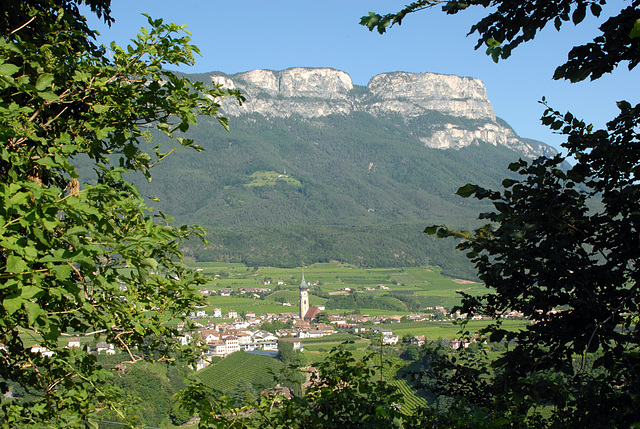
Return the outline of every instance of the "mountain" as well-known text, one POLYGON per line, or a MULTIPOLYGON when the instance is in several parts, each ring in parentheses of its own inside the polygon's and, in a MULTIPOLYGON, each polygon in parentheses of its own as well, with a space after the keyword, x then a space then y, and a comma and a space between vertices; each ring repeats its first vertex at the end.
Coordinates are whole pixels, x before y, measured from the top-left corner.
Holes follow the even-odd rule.
POLYGON ((215 121, 204 119, 187 135, 207 150, 199 153, 183 149, 153 170, 153 182, 136 181, 145 194, 161 198, 156 207, 175 216, 178 223, 195 223, 209 229, 209 248, 189 242, 184 251, 196 259, 241 261, 251 265, 297 266, 318 261, 339 260, 365 266, 379 266, 436 264, 452 275, 471 277, 473 272, 462 256, 453 251, 453 244, 422 235, 424 227, 435 222, 468 229, 477 224, 477 214, 490 206, 454 196, 456 189, 468 182, 497 189, 508 174, 507 165, 521 157, 527 158, 556 153, 551 147, 533 140, 520 138, 508 124, 496 117, 482 82, 474 78, 434 74, 388 73, 374 76, 366 87, 353 85, 348 73, 331 69, 294 68, 282 71, 258 70, 232 75, 217 72, 189 77, 241 90, 248 100, 241 106, 225 99, 222 113, 230 118, 231 132, 224 131, 215 121))

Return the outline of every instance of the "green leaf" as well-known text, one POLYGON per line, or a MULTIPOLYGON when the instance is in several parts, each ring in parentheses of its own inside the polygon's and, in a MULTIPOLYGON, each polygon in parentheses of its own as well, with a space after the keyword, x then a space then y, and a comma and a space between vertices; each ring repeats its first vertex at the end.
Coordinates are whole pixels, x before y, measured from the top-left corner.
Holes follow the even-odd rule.
POLYGON ((27 265, 24 260, 20 257, 16 255, 8 255, 6 263, 6 268, 7 272, 14 273, 21 273, 26 271, 27 265))
POLYGON ((68 279, 70 275, 72 270, 70 266, 65 264, 66 265, 57 265, 51 268, 51 271, 54 273, 57 280, 63 281, 68 279))
POLYGON ((48 91, 46 92, 39 92, 38 95, 43 99, 47 101, 54 101, 59 99, 58 95, 55 94, 55 93, 48 91))
POLYGON ((575 25, 576 25, 583 21, 585 17, 586 13, 586 4, 582 3, 578 5, 572 16, 572 20, 575 25))
POLYGON ((27 285, 22 288, 21 293, 21 297, 26 300, 33 298, 37 295, 42 293, 43 291, 40 287, 27 285))
POLYGON ((19 67, 18 67, 13 64, 3 64, 1 65, 0 66, 0 75, 11 76, 16 73, 19 69, 19 67))
POLYGON ((35 87, 37 91, 42 91, 50 87, 54 79, 54 75, 50 73, 46 73, 41 75, 37 79, 35 87))
POLYGON ((145 258, 142 262, 141 264, 144 266, 147 266, 154 270, 158 267, 158 262, 153 258, 145 258))
POLYGON ((7 314, 11 315, 13 314, 21 308, 22 304, 25 301, 19 296, 15 296, 13 297, 5 298, 3 301, 3 305, 4 309, 7 313, 7 314))
POLYGON ((97 113, 97 114, 101 114, 106 112, 110 110, 111 108, 111 106, 105 105, 101 105, 97 104, 99 105, 94 105, 91 107, 93 111, 97 113))
POLYGON ((465 186, 459 188, 456 192, 456 194, 464 198, 468 198, 469 197, 475 192, 478 187, 476 185, 470 184, 463 185, 465 186))
POLYGON ((23 304, 27 312, 28 319, 30 324, 34 324, 34 323, 39 316, 47 313, 37 304, 33 302, 29 301, 24 301, 23 304))
POLYGON ((143 151, 136 156, 136 162, 143 165, 147 165, 151 160, 151 156, 143 151))
POLYGON ((145 334, 145 330, 144 330, 143 326, 138 323, 134 327, 135 332, 141 335, 143 335, 145 334))
POLYGON ((639 20, 638 18, 634 24, 633 28, 630 33, 630 37, 633 38, 635 38, 640 37, 640 18, 639 20))
POLYGON ((440 226, 434 225, 432 225, 425 228, 424 233, 429 234, 427 235, 432 235, 436 234, 439 227, 440 226))

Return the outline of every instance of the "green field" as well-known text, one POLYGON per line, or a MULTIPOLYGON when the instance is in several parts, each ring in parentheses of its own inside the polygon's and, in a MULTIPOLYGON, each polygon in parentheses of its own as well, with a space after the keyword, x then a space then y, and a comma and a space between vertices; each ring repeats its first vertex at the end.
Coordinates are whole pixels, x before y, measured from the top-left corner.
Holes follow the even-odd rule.
MULTIPOLYGON (((305 279, 309 282, 319 282, 309 288, 311 305, 324 305, 331 293, 340 291, 344 288, 349 288, 354 292, 382 296, 389 293, 400 293, 416 296, 425 307, 443 306, 450 308, 460 303, 459 290, 471 294, 480 294, 486 289, 479 283, 467 283, 443 276, 438 267, 396 268, 383 268, 367 269, 339 263, 322 263, 308 266, 304 268, 305 279), (389 289, 377 289, 381 285, 389 289)), ((190 267, 199 269, 211 281, 204 287, 213 289, 228 288, 235 290, 252 287, 269 288, 273 290, 261 299, 220 297, 214 294, 209 299, 209 308, 220 307, 224 312, 233 309, 241 312, 250 310, 260 314, 269 312, 274 313, 296 311, 282 305, 281 300, 296 305, 298 301, 298 289, 302 274, 302 268, 287 269, 268 267, 249 267, 236 263, 192 263, 190 267), (285 284, 277 285, 278 280, 285 284)), ((380 314, 409 314, 410 311, 381 312, 376 309, 360 309, 360 313, 374 316, 380 314)), ((349 309, 334 309, 326 311, 350 313, 349 309)))
POLYGON ((212 388, 223 391, 228 391, 232 390, 241 382, 249 382, 256 386, 261 385, 261 386, 270 387, 274 385, 272 374, 278 374, 283 368, 283 364, 275 358, 269 356, 247 353, 240 351, 232 354, 212 365, 196 373, 196 377, 205 384, 212 388))

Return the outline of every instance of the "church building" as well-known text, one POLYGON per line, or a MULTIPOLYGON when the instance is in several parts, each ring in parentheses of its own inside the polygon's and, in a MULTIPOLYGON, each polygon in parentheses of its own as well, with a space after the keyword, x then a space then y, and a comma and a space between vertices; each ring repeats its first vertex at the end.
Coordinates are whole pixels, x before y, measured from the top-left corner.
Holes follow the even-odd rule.
POLYGON ((300 291, 300 319, 304 319, 309 309, 308 285, 307 284, 304 277, 304 272, 302 275, 302 280, 299 287, 300 291))
POLYGON ((317 315, 321 311, 317 306, 311 307, 309 306, 308 285, 305 280, 303 272, 302 276, 302 280, 299 287, 300 291, 300 318, 307 321, 312 321, 317 315))

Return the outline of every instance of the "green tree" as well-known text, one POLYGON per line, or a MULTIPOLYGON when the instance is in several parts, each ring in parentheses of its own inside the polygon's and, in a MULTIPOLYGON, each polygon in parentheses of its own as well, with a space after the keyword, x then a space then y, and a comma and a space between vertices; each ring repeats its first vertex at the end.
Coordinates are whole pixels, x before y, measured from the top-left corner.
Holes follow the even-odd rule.
MULTIPOLYGON (((640 334, 635 328, 640 312, 639 274, 640 242, 640 157, 639 146, 640 106, 618 101, 619 115, 598 131, 569 113, 563 114, 547 106, 541 122, 567 136, 565 156, 512 163, 509 168, 520 175, 520 180, 505 180, 501 191, 488 190, 472 184, 458 189, 459 196, 492 200, 495 209, 479 217, 490 222, 471 233, 437 226, 427 227, 426 233, 464 239, 457 247, 466 252, 491 292, 475 297, 464 295, 461 312, 488 315, 496 320, 484 331, 493 342, 505 338, 513 344, 488 370, 487 363, 472 359, 443 362, 444 374, 451 374, 443 390, 460 398, 458 405, 475 406, 489 420, 497 416, 520 416, 520 425, 572 427, 628 427, 637 422, 640 403, 640 334), (501 328, 501 315, 510 310, 522 312, 533 324, 515 333, 501 328), (575 165, 567 169, 562 167, 567 155, 574 157, 575 165), (481 396, 467 394, 472 391, 484 392, 481 396)), ((360 23, 383 34, 391 24, 400 24, 408 14, 440 5, 449 15, 474 6, 493 7, 490 13, 470 29, 479 35, 478 46, 487 45, 487 53, 496 61, 508 58, 515 47, 531 39, 550 22, 559 30, 567 20, 579 25, 589 11, 597 19, 606 1, 558 0, 549 2, 480 0, 467 2, 447 1, 417 1, 397 13, 384 15, 369 13, 360 23)), ((567 62, 556 69, 554 78, 575 81, 598 78, 625 62, 631 70, 640 62, 640 1, 634 0, 601 21, 600 34, 589 43, 570 49, 567 62)))
POLYGON ((395 388, 380 379, 379 357, 373 354, 356 360, 349 351, 339 348, 332 350, 328 359, 317 365, 317 372, 312 373, 309 387, 303 396, 286 399, 278 392, 264 393, 258 401, 244 409, 232 407, 224 396, 205 385, 195 383, 189 386, 181 396, 188 411, 200 410, 200 428, 226 427, 245 428, 391 428, 399 427, 401 416, 399 410, 403 402, 402 396, 395 388), (251 413, 240 413, 250 409, 251 413))
MULTIPOLYGON (((201 236, 201 229, 171 226, 165 214, 153 214, 138 190, 123 178, 126 172, 139 172, 150 178, 150 169, 170 153, 184 147, 201 148, 179 135, 196 123, 196 115, 217 116, 220 98, 238 94, 181 79, 163 67, 191 64, 197 51, 183 27, 148 18, 148 26, 124 49, 112 43, 108 50, 93 43, 94 34, 77 8, 83 3, 110 24, 110 0, 67 1, 39 0, 29 2, 9 0, 0 5, 0 340, 6 349, 1 352, 0 374, 3 391, 13 384, 23 387, 29 396, 23 400, 1 400, 0 417, 1 427, 26 427, 31 426, 76 427, 93 425, 100 412, 111 411, 124 420, 127 406, 118 390, 106 381, 111 374, 83 349, 65 348, 65 335, 92 336, 111 343, 128 355, 131 362, 143 359, 171 360, 171 352, 179 348, 167 321, 182 317, 199 298, 192 286, 203 282, 202 277, 183 268, 178 243, 191 236, 201 236), (90 185, 77 173, 76 164, 91 160, 95 173, 90 185), (151 141, 151 129, 163 134, 174 146, 143 148, 151 141), (35 341, 53 353, 32 353, 29 345, 35 341)), ((227 119, 218 117, 224 127, 227 119)))
MULTIPOLYGON (((455 14, 473 7, 492 8, 491 12, 470 28, 469 34, 478 33, 477 49, 485 45, 488 53, 496 63, 501 59, 507 59, 515 48, 524 42, 532 40, 546 25, 551 23, 558 30, 569 21, 576 25, 580 24, 589 12, 596 18, 601 18, 602 7, 607 4, 607 0, 555 0, 547 1, 542 5, 535 1, 488 0, 453 1, 445 0, 419 0, 408 5, 400 11, 382 15, 372 12, 361 18, 361 25, 365 26, 371 31, 376 30, 383 35, 391 25, 400 25, 407 15, 441 6, 445 14, 455 14)), ((640 62, 640 20, 639 2, 635 0, 615 13, 611 13, 599 28, 600 32, 591 42, 573 48, 569 53, 567 62, 556 69, 553 79, 568 79, 575 82, 590 78, 594 80, 612 71, 622 62, 628 62, 629 71, 640 62)), ((615 7, 621 6, 618 2, 615 7)))

